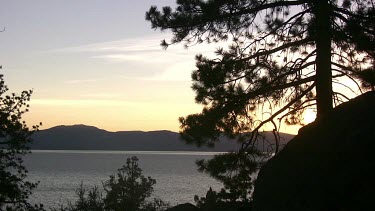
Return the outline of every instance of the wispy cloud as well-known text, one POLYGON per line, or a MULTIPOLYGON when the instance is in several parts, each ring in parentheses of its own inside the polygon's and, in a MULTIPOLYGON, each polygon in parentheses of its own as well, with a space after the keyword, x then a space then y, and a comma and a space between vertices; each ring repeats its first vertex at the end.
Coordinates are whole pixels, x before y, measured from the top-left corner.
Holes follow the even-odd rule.
POLYGON ((140 103, 126 101, 118 100, 95 100, 91 99, 85 100, 81 100, 61 99, 32 99, 31 102, 32 105, 57 106, 74 106, 72 107, 83 106, 91 107, 102 106, 114 107, 133 106, 138 104, 140 103))
POLYGON ((142 38, 137 38, 125 39, 114 41, 95 43, 87 45, 77 46, 51 50, 48 52, 61 53, 66 53, 66 52, 70 53, 74 52, 78 53, 80 52, 99 53, 122 52, 147 52, 160 51, 161 49, 160 45, 159 45, 161 37, 150 36, 146 36, 142 38))
MULTIPOLYGON (((147 36, 139 38, 125 39, 116 41, 97 43, 81 46, 58 49, 50 52, 53 53, 80 53, 87 54, 87 57, 93 59, 111 64, 114 63, 124 63, 124 67, 128 65, 138 66, 142 66, 142 68, 152 68, 153 76, 146 76, 144 75, 136 76, 134 74, 123 76, 128 79, 150 80, 167 81, 190 81, 190 77, 191 71, 195 69, 195 54, 203 54, 208 56, 212 56, 214 51, 220 44, 215 44, 209 45, 205 43, 191 47, 187 49, 180 45, 176 45, 170 46, 167 50, 163 50, 160 45, 160 40, 170 35, 165 35, 151 36, 147 36)), ((91 82, 91 80, 76 80, 68 82, 71 83, 91 82)))
POLYGON ((209 45, 205 43, 191 47, 188 50, 181 45, 170 46, 167 50, 163 50, 159 41, 171 35, 165 35, 151 36, 147 36, 139 38, 126 39, 108 42, 96 43, 87 45, 57 49, 50 51, 56 53, 90 53, 92 58, 102 59, 110 61, 133 61, 154 62, 175 61, 179 61, 189 59, 193 59, 195 54, 201 53, 208 54, 212 53, 214 49, 220 45, 218 44, 209 45))
POLYGON ((69 84, 76 84, 89 83, 96 82, 100 80, 101 79, 84 79, 80 80, 70 80, 64 81, 64 83, 69 84))
POLYGON ((174 82, 190 81, 191 79, 191 72, 195 69, 194 64, 194 62, 190 61, 188 62, 184 62, 176 63, 168 67, 166 67, 164 71, 159 74, 153 76, 145 77, 123 76, 120 78, 133 80, 152 81, 176 81, 174 82))
POLYGON ((112 93, 105 92, 101 93, 94 93, 86 94, 82 94, 79 96, 86 98, 92 98, 90 99, 94 98, 107 99, 111 99, 116 98, 123 97, 123 95, 118 93, 112 93))

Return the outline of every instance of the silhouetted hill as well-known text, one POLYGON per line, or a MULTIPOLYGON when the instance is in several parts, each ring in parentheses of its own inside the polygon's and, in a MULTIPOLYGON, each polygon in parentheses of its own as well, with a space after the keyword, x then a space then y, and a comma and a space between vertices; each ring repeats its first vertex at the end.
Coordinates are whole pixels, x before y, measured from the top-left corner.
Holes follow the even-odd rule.
MULTIPOLYGON (((185 144, 185 142, 181 140, 179 134, 174 132, 164 130, 160 131, 143 132, 141 131, 129 131, 111 132, 91 126, 81 125, 75 125, 71 126, 58 126, 48 129, 39 131, 33 135, 33 144, 31 145, 31 149, 53 150, 116 150, 139 151, 232 151, 237 150, 240 146, 235 140, 224 139, 217 143, 214 148, 203 147, 199 148, 195 146, 185 144)), ((283 138, 284 142, 288 141, 294 136, 289 134, 281 134, 283 138)), ((269 132, 264 132, 265 136, 272 138, 272 134, 269 132)))

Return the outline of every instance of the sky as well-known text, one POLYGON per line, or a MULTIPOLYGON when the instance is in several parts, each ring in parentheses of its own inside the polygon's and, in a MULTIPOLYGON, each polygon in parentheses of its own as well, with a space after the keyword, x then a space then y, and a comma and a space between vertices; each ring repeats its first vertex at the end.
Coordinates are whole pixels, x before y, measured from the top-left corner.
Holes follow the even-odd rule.
MULTIPOLYGON (((23 118, 31 125, 43 122, 42 130, 58 125, 87 124, 111 131, 123 131, 140 130, 144 131, 161 130, 179 131, 178 117, 200 112, 202 107, 194 102, 194 93, 191 89, 191 73, 195 68, 194 55, 201 53, 209 56, 217 46, 203 44, 186 49, 181 45, 170 46, 166 51, 159 46, 161 40, 170 38, 171 34, 167 32, 154 31, 145 19, 145 12, 153 5, 162 6, 175 5, 175 0, 66 0, 62 1, 52 0, 0 0, 0 29, 5 29, 0 35, 0 64, 4 67, 1 71, 11 92, 18 92, 31 89, 34 91, 30 103, 30 111, 23 118)), ((280 130, 291 133, 297 133, 298 127, 284 127, 280 130)))

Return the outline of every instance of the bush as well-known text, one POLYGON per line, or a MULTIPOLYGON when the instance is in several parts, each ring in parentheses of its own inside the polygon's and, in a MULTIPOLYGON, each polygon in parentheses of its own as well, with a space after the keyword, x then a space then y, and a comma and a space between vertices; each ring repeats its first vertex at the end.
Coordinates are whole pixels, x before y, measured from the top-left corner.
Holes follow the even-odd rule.
POLYGON ((135 157, 128 158, 126 164, 122 168, 118 169, 117 176, 111 175, 109 180, 103 184, 106 194, 106 196, 104 200, 106 209, 111 210, 124 210, 120 208, 126 207, 126 211, 136 211, 145 205, 145 199, 150 196, 153 191, 153 185, 157 182, 150 177, 145 178, 142 174, 142 171, 139 167, 137 162, 139 158, 135 157))
POLYGON ((103 182, 103 187, 106 195, 103 197, 97 186, 88 191, 83 187, 83 184, 78 188, 76 192, 78 199, 75 203, 69 203, 67 207, 62 206, 59 208, 54 208, 53 211, 161 211, 167 209, 169 205, 161 200, 156 198, 151 201, 145 200, 150 196, 153 191, 153 185, 157 182, 150 177, 145 178, 142 174, 142 170, 138 165, 138 158, 134 156, 135 157, 127 158, 126 164, 122 168, 118 169, 117 175, 111 175, 108 181, 103 182))
POLYGON ((251 206, 252 202, 248 200, 228 200, 228 194, 225 189, 223 189, 218 193, 210 188, 207 192, 205 197, 199 197, 195 194, 194 200, 199 208, 203 211, 240 211, 244 210, 248 211, 251 210, 251 206))

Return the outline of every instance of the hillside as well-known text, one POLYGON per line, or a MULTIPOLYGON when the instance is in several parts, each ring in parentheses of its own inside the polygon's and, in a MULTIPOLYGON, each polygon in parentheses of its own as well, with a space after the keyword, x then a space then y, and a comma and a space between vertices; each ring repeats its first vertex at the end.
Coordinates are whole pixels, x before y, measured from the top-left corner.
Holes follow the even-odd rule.
MULTIPOLYGON (((51 150, 115 150, 138 151, 232 151, 237 150, 241 146, 235 140, 223 139, 213 148, 203 147, 199 148, 193 145, 188 145, 179 138, 179 134, 171 131, 153 131, 149 132, 135 131, 129 131, 111 132, 91 126, 81 125, 75 125, 71 126, 58 126, 48 129, 39 131, 33 135, 33 142, 30 149, 51 150)), ((285 143, 291 139, 294 135, 286 134, 280 134, 285 143)), ((272 134, 269 132, 264 132, 265 136, 272 139, 272 134)))

